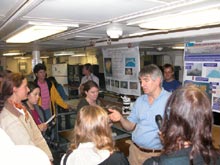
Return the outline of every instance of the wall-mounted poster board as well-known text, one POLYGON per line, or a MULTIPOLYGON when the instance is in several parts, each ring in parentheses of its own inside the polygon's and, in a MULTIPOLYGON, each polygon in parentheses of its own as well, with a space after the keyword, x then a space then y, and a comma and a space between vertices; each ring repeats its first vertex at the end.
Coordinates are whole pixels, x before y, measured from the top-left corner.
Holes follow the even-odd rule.
POLYGON ((186 83, 190 82, 197 85, 201 89, 207 93, 211 101, 212 109, 215 113, 220 113, 220 42, 202 42, 200 43, 187 43, 185 47, 184 58, 184 83, 186 83))
POLYGON ((130 48, 126 47, 123 47, 119 48, 104 48, 102 49, 103 53, 103 57, 104 69, 106 88, 108 91, 112 91, 120 94, 131 95, 139 96, 141 94, 140 85, 138 78, 138 74, 140 70, 140 60, 139 47, 134 47, 130 48))

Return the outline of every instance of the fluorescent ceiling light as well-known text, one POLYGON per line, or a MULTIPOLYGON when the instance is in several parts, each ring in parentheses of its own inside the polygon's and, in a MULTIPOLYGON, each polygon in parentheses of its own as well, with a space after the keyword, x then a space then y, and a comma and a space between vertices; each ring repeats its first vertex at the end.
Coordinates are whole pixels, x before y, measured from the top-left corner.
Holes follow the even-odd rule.
POLYGON ((78 27, 78 24, 57 24, 42 22, 28 22, 28 24, 27 24, 20 29, 15 32, 14 33, 11 37, 6 40, 7 43, 27 43, 49 36, 62 32, 68 29, 68 27, 78 27))
POLYGON ((184 49, 186 47, 182 46, 173 46, 172 49, 184 49))
POLYGON ((30 59, 30 57, 25 57, 22 56, 18 57, 14 57, 14 59, 22 59, 23 60, 30 59))
POLYGON ((139 36, 149 34, 163 32, 167 32, 167 30, 151 30, 144 32, 140 32, 129 34, 129 37, 139 36))
POLYGON ((70 56, 72 57, 81 57, 86 55, 84 54, 76 54, 74 55, 70 56))
POLYGON ((220 16, 220 10, 218 9, 208 9, 210 10, 205 10, 188 13, 184 13, 173 15, 166 15, 161 17, 153 18, 153 19, 139 25, 141 28, 154 29, 165 29, 170 30, 177 29, 181 29, 193 27, 198 27, 202 26, 219 24, 220 23, 220 19, 219 14, 220 16))
POLYGON ((54 52, 54 56, 70 56, 74 55, 74 52, 72 51, 60 51, 58 52, 54 52))
POLYGON ((42 56, 39 58, 44 59, 46 59, 50 57, 48 56, 42 56))
POLYGON ((22 55, 24 53, 16 52, 10 52, 8 53, 4 53, 3 56, 13 56, 22 55))

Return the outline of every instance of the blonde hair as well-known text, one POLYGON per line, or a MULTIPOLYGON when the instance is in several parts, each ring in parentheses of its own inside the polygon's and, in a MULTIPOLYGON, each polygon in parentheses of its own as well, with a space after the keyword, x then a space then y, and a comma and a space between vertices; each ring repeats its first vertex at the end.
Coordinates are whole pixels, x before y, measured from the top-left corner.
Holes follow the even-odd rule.
POLYGON ((111 129, 109 125, 109 118, 107 113, 104 109, 99 106, 95 106, 89 105, 90 106, 85 106, 81 108, 78 114, 75 123, 72 145, 71 146, 71 150, 72 150, 78 147, 80 143, 90 142, 94 143, 97 149, 105 149, 110 151, 111 152, 115 151, 114 143, 112 137, 112 133, 111 129))

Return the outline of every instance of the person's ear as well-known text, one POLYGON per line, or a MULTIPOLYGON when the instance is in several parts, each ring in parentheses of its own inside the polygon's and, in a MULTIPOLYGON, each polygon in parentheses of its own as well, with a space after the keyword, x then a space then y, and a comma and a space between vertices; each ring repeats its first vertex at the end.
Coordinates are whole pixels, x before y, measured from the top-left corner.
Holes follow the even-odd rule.
POLYGON ((17 87, 13 87, 13 93, 17 91, 17 87))
POLYGON ((87 97, 88 92, 86 90, 85 93, 87 97))
POLYGON ((155 80, 157 84, 161 84, 161 78, 157 77, 159 78, 155 78, 157 79, 155 80))

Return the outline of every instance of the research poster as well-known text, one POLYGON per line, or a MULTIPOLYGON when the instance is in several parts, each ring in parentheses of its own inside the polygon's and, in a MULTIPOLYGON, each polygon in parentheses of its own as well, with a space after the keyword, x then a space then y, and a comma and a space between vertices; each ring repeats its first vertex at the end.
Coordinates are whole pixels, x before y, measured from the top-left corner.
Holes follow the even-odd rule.
POLYGON ((104 48, 102 49, 103 55, 103 59, 104 69, 106 88, 108 91, 112 91, 120 94, 141 96, 140 95, 141 93, 139 80, 138 78, 138 74, 140 70, 140 60, 139 47, 134 47, 130 48, 126 47, 122 47, 120 48, 104 48))
POLYGON ((187 43, 185 47, 184 56, 184 83, 192 83, 196 85, 201 89, 207 93, 211 101, 213 111, 220 113, 220 42, 203 42, 201 43, 187 43))

